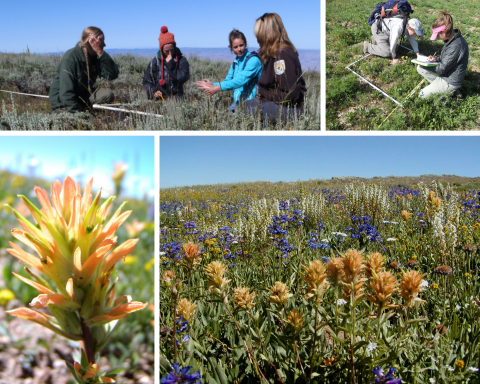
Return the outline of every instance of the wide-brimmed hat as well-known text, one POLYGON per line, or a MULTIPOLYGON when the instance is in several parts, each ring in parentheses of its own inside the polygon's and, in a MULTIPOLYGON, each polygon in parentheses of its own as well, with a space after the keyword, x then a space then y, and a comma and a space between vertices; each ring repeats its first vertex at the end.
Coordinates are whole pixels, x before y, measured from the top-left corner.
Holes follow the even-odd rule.
POLYGON ((408 22, 408 26, 413 29, 414 29, 416 34, 419 36, 423 36, 424 34, 423 30, 422 29, 422 23, 417 19, 410 19, 408 22))

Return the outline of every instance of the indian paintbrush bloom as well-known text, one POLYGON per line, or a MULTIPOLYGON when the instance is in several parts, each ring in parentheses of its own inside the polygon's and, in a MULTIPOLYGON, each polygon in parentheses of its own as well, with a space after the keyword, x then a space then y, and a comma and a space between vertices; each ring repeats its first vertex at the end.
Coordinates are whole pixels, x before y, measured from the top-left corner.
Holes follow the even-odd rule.
POLYGON ((270 302, 282 307, 283 307, 288 299, 289 298, 294 295, 289 293, 289 289, 288 288, 284 283, 277 281, 274 286, 269 290, 271 293, 269 300, 270 302))
POLYGON ((303 266, 305 273, 301 276, 307 283, 307 288, 308 294, 304 297, 311 298, 315 297, 315 301, 319 302, 330 285, 326 281, 327 275, 325 265, 321 260, 315 260, 310 262, 308 268, 307 266, 303 266))
POLYGON ((282 320, 285 322, 289 324, 294 328, 295 332, 299 332, 302 329, 303 325, 303 320, 304 314, 295 309, 291 310, 292 311, 287 312, 287 318, 282 320))
POLYGON ((117 195, 120 195, 123 180, 128 169, 128 165, 122 162, 120 162, 114 165, 114 171, 111 176, 112 180, 114 183, 117 195))
POLYGON ((414 270, 410 270, 405 272, 401 278, 402 282, 400 285, 400 293, 405 302, 408 307, 413 307, 416 302, 424 302, 418 296, 418 294, 421 290, 422 286, 423 276, 418 272, 414 270))
POLYGON ((188 267, 192 268, 195 265, 200 263, 201 257, 199 256, 201 252, 200 247, 196 244, 192 242, 188 242, 188 243, 182 245, 183 250, 185 254, 184 259, 183 259, 186 263, 188 267))
POLYGON ((254 292, 250 293, 249 291, 250 287, 240 287, 233 289, 234 293, 234 295, 233 300, 237 306, 241 309, 249 310, 255 306, 255 302, 253 301, 255 297, 255 293, 254 292))
POLYGON ((63 183, 55 181, 51 188, 51 202, 45 190, 35 186, 35 192, 43 208, 39 209, 23 195, 19 196, 32 215, 34 224, 13 209, 13 213, 20 223, 21 229, 13 229, 11 233, 18 240, 33 250, 37 254, 28 253, 15 243, 10 241, 11 248, 6 250, 22 262, 31 279, 12 273, 19 279, 37 289, 39 294, 29 305, 34 308, 48 308, 51 315, 28 308, 19 308, 7 312, 11 315, 33 321, 69 339, 82 341, 90 364, 94 362, 95 352, 100 350, 106 341, 111 328, 104 325, 125 317, 130 313, 145 308, 148 304, 134 301, 128 296, 115 297, 115 281, 111 285, 110 277, 117 262, 133 250, 139 239, 130 239, 114 249, 117 244, 116 230, 130 215, 131 211, 122 212, 125 202, 121 205, 109 220, 106 219, 114 197, 109 198, 100 206, 101 191, 92 202, 92 179, 86 186, 82 197, 79 185, 68 176, 63 183))
POLYGON ((335 286, 340 285, 342 280, 344 276, 343 265, 342 259, 340 258, 335 258, 334 256, 326 266, 327 275, 331 284, 335 286))
POLYGON ((342 282, 346 296, 350 296, 353 286, 353 292, 355 300, 361 298, 363 294, 363 285, 366 280, 365 278, 361 278, 361 275, 365 266, 363 263, 363 259, 359 251, 351 249, 346 252, 345 256, 341 258, 343 265, 343 270, 344 274, 342 282))
POLYGON ((185 298, 179 301, 177 307, 177 314, 190 323, 193 318, 197 305, 192 303, 192 302, 185 298))
POLYGON ((412 213, 407 211, 408 210, 402 210, 401 213, 401 217, 406 220, 408 220, 412 215, 412 213))
POLYGON ((368 277, 372 277, 373 273, 374 272, 378 274, 379 272, 383 271, 384 267, 383 268, 384 259, 382 255, 378 252, 374 252, 376 253, 370 253, 367 257, 367 261, 365 270, 366 274, 368 277))
POLYGON ((205 272, 208 278, 208 283, 210 291, 218 295, 222 295, 223 292, 226 286, 231 280, 223 277, 226 271, 225 267, 222 262, 218 261, 214 261, 204 267, 205 272))
POLYGON ((108 377, 98 377, 97 374, 99 370, 99 366, 94 363, 89 363, 87 367, 83 368, 78 362, 74 362, 73 367, 74 367, 74 371, 77 377, 83 382, 94 383, 92 384, 101 383, 115 383, 115 379, 108 377))
POLYGON ((370 282, 369 288, 372 290, 372 294, 366 298, 371 302, 375 303, 378 307, 378 312, 385 308, 391 308, 396 306, 388 303, 389 302, 393 293, 398 291, 398 284, 396 279, 391 272, 382 271, 378 273, 378 274, 374 272, 370 282))

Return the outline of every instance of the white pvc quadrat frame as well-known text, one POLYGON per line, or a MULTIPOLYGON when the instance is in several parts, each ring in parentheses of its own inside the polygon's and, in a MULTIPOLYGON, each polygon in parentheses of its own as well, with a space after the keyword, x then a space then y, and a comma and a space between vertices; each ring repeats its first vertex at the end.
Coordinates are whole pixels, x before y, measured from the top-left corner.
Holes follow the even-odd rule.
MULTIPOLYGON (((345 67, 347 69, 353 73, 372 87, 394 102, 399 106, 403 108, 403 105, 408 98, 403 101, 403 103, 399 102, 369 81, 356 72, 351 69, 350 67, 369 56, 373 54, 371 54, 370 53, 352 63, 345 67)), ((410 51, 414 51, 412 49, 399 45, 402 47, 410 51)))

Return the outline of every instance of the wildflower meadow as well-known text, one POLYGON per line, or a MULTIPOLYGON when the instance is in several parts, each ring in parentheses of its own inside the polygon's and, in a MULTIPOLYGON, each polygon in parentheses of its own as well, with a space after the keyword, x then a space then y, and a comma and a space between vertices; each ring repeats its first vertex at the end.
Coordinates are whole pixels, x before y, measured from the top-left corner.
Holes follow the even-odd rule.
MULTIPOLYGON (((0 92, 2 107, 0 114, 0 130, 45 130, 49 131, 80 130, 235 130, 320 130, 320 72, 308 71, 304 73, 307 89, 303 116, 297 120, 264 124, 252 116, 246 116, 240 109, 235 113, 231 113, 228 109, 232 102, 232 92, 223 92, 208 99, 196 86, 196 81, 207 78, 214 82, 223 80, 227 75, 231 62, 200 59, 194 56, 188 58, 190 66, 190 79, 185 85, 185 100, 169 99, 149 102, 142 84, 144 73, 151 59, 128 54, 113 56, 120 70, 120 76, 113 82, 98 78, 97 85, 101 87, 108 87, 115 93, 115 103, 122 104, 114 107, 147 113, 151 115, 142 115, 115 111, 95 110, 96 116, 93 122, 89 120, 89 113, 49 115, 50 109, 48 99, 0 92)), ((37 95, 48 96, 51 83, 57 71, 62 56, 50 55, 0 53, 0 89, 10 91, 37 95)))
POLYGON ((480 383, 480 299, 479 294, 480 198, 480 179, 451 176, 424 176, 417 178, 340 178, 290 183, 263 182, 161 189, 160 194, 160 279, 160 359, 161 383, 427 383, 480 383))
MULTIPOLYGON (((153 383, 154 338, 153 319, 154 278, 153 239, 154 230, 150 203, 145 199, 129 199, 128 204, 122 196, 105 196, 99 191, 92 191, 92 182, 80 186, 70 177, 51 183, 40 178, 28 177, 0 169, 0 267, 2 274, 0 285, 0 381, 11 383, 54 383, 58 384, 87 383, 153 383)), ((116 169, 112 178, 117 181, 120 170, 116 169)), ((117 182, 117 193, 121 189, 117 182)))

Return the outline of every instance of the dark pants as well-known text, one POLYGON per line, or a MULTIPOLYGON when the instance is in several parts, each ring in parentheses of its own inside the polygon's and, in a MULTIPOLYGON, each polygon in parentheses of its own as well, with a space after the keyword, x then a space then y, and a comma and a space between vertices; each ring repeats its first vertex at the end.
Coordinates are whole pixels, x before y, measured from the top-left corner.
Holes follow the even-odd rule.
POLYGON ((303 110, 295 108, 285 107, 282 106, 270 101, 259 104, 258 99, 254 99, 245 101, 245 114, 255 114, 256 117, 259 111, 261 111, 261 121, 264 122, 270 120, 274 122, 278 119, 284 122, 288 120, 292 120, 295 116, 298 118, 303 114, 303 110))

